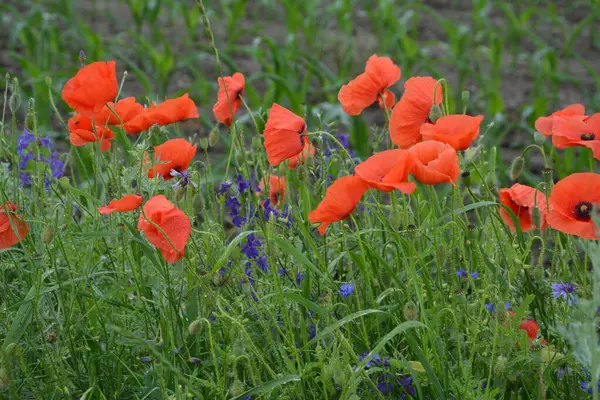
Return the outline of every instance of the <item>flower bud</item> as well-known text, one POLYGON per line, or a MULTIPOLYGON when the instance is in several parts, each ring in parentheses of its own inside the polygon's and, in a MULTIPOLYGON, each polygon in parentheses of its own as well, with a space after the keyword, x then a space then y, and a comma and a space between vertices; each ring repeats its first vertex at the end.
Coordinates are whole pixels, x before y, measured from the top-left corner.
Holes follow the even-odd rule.
POLYGON ((188 327, 188 331, 189 335, 194 335, 198 334, 201 330, 201 322, 200 320, 196 320, 192 322, 191 322, 188 327))
POLYGON ((13 78, 11 90, 11 95, 9 99, 9 108, 12 113, 16 112, 20 106, 21 102, 21 98, 19 88, 19 83, 17 77, 13 78))
POLYGON ((214 147, 219 141, 220 135, 219 131, 217 127, 215 127, 210 133, 208 137, 208 142, 209 146, 214 147))
POLYGON ((506 370, 507 362, 507 358, 503 356, 499 356, 496 360, 496 361, 493 372, 496 377, 503 377, 506 370))
POLYGON ((233 383, 230 385, 229 389, 229 393, 232 397, 236 397, 240 395, 244 392, 244 385, 239 379, 235 379, 233 383))
POLYGON ((542 134, 536 131, 535 133, 534 131, 534 141, 536 145, 542 146, 546 140, 546 137, 542 134))
POLYGON ((203 211, 204 205, 204 201, 203 197, 201 193, 198 193, 193 197, 192 202, 192 207, 193 211, 195 214, 199 214, 203 211))
POLYGON ((407 320, 418 320, 419 318, 419 312, 418 308, 414 302, 410 301, 410 302, 406 303, 403 310, 403 315, 406 321, 407 320))
POLYGON ((176 201, 181 201, 185 195, 186 189, 185 189, 182 184, 181 186, 178 186, 176 190, 175 197, 176 201))
POLYGON ((511 167, 511 180, 515 180, 519 177, 522 172, 525 165, 525 160, 522 156, 518 156, 518 157, 514 159, 512 164, 511 167))
POLYGON ((470 97, 470 92, 467 90, 463 90, 461 94, 462 101, 465 106, 468 102, 470 97))
POLYGON ((29 103, 29 107, 28 112, 26 116, 25 123, 26 128, 30 131, 35 131, 36 123, 36 121, 35 100, 32 98, 30 98, 29 103))
POLYGON ((433 107, 432 107, 429 115, 429 119, 434 123, 439 119, 444 116, 442 111, 440 107, 437 105, 433 105, 433 107))
POLYGON ((199 145, 200 143, 200 148, 205 151, 207 150, 209 146, 209 142, 208 139, 203 137, 204 138, 200 138, 199 145))
POLYGON ((46 336, 46 342, 50 344, 52 344, 56 342, 57 338, 57 336, 55 332, 49 332, 46 336))
POLYGON ((0 368, 0 387, 7 387, 10 383, 10 377, 8 373, 8 371, 5 367, 1 367, 3 368, 0 368))
POLYGON ((551 188, 553 185, 553 171, 551 168, 547 167, 542 170, 544 181, 548 186, 548 188, 551 188))
POLYGON ((532 212, 532 220, 535 227, 539 230, 541 227, 541 213, 538 207, 533 207, 532 212))
POLYGON ((48 244, 51 242, 52 242, 54 235, 54 228, 51 226, 49 225, 45 227, 42 233, 42 239, 43 243, 48 244))

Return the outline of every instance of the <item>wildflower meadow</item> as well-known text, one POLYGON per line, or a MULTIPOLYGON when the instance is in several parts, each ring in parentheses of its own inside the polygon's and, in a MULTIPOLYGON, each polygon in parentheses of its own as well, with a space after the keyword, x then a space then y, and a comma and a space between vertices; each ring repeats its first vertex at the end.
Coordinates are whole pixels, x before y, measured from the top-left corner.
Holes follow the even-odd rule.
POLYGON ((2 3, 2 87, 0 143, 0 397, 10 399, 574 399, 600 398, 600 169, 600 3, 596 1, 375 1, 113 0, 107 1, 45 0, 2 3))

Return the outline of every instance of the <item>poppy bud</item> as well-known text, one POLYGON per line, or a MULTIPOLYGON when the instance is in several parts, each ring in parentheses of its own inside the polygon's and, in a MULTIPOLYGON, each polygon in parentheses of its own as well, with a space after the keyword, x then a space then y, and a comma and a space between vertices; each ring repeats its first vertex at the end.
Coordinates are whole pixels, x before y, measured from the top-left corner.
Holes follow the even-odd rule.
POLYGON ((176 190, 175 197, 176 201, 181 201, 185 195, 186 190, 185 189, 183 186, 178 186, 176 190))
POLYGON ((464 171, 461 175, 462 181, 465 186, 470 187, 472 182, 471 181, 470 172, 468 171, 464 171))
POLYGON ((301 167, 296 169, 296 174, 298 178, 300 181, 304 181, 306 178, 306 173, 305 168, 301 167))
POLYGON ((10 383, 10 377, 6 368, 2 367, 1 369, 0 367, 0 387, 7 387, 10 383))
POLYGON ((28 112, 26 116, 25 123, 26 128, 31 131, 35 131, 36 123, 35 101, 33 98, 30 98, 29 103, 29 107, 28 112))
POLYGON ((503 323, 507 321, 508 319, 509 314, 507 310, 505 308, 501 307, 497 310, 496 314, 496 318, 499 323, 503 323))
POLYGON ((411 301, 411 302, 406 303, 403 310, 403 315, 406 321, 407 320, 418 320, 419 318, 419 312, 418 308, 415 303, 411 301))
POLYGON ((208 144, 212 147, 214 147, 219 141, 220 135, 219 131, 216 126, 210 133, 208 137, 208 144))
POLYGON ((463 105, 464 103, 465 107, 469 100, 470 96, 470 92, 467 90, 463 90, 461 94, 463 105))
POLYGON ((16 112, 20 106, 21 102, 21 98, 20 96, 18 79, 15 77, 13 80, 11 90, 11 95, 9 99, 9 108, 12 113, 16 112))
POLYGON ((199 145, 200 143, 200 148, 205 151, 208 149, 209 145, 208 139, 203 137, 204 138, 200 138, 199 145))
POLYGON ((517 156, 519 157, 515 158, 511 166, 511 180, 515 180, 519 177, 522 172, 525 165, 525 159, 521 156, 517 156))
POLYGON ((189 335, 195 335, 199 333, 201 329, 201 322, 200 320, 196 320, 192 322, 191 322, 188 327, 188 331, 189 335))
POLYGON ((432 107, 429 115, 429 119, 434 123, 439 119, 444 116, 444 115, 440 107, 436 104, 434 104, 433 107, 432 107))
POLYGON ((535 144, 539 145, 539 146, 543 145, 546 139, 546 137, 542 134, 541 133, 536 131, 535 133, 534 131, 534 140, 535 144))
POLYGON ((82 68, 85 66, 86 62, 86 55, 84 51, 82 50, 80 50, 79 55, 79 61, 82 68))
POLYGON ((506 369, 507 363, 507 358, 503 356, 499 356, 496 360, 496 362, 494 368, 494 375, 498 377, 503 377, 506 369))
POLYGON ((52 77, 50 76, 46 76, 45 79, 46 84, 50 87, 52 84, 52 77))
POLYGON ((532 212, 532 219, 533 223, 537 230, 541 228, 541 213, 538 207, 533 207, 532 212))
POLYGON ((542 280, 544 275, 544 271, 542 267, 536 267, 534 271, 534 277, 536 281, 540 281, 542 280))
POLYGON ((193 197, 192 202, 192 207, 194 214, 199 214, 203 211, 204 205, 204 198, 203 200, 202 194, 198 193, 193 197))
POLYGON ((229 394, 234 397, 241 395, 244 391, 244 384, 236 378, 233 383, 230 385, 229 390, 229 394))
POLYGON ((53 227, 48 225, 49 226, 46 226, 42 233, 42 239, 43 243, 48 244, 51 242, 52 242, 54 235, 54 231, 53 227))
POLYGON ((439 266, 443 266, 445 263, 447 258, 447 254, 446 250, 443 246, 439 246, 436 250, 436 256, 437 262, 439 266))

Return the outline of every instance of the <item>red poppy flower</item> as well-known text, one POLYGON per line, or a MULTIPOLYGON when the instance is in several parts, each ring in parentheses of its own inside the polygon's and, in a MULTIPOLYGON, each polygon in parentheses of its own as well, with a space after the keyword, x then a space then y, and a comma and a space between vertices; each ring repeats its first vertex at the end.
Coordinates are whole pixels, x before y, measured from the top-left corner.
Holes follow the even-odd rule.
POLYGON ((237 112, 241 104, 241 96, 243 93, 245 85, 244 74, 237 72, 229 77, 219 78, 218 82, 219 84, 218 99, 216 103, 213 107, 213 113, 215 118, 227 126, 232 125, 233 117, 237 112))
POLYGON ((550 209, 547 216, 547 222, 552 228, 565 233, 575 235, 587 239, 598 239, 595 226, 591 217, 594 206, 600 205, 600 174, 590 173, 574 173, 561 180, 553 187, 548 200, 550 209))
POLYGON ((347 84, 342 86, 338 95, 338 99, 342 105, 343 110, 350 115, 358 115, 366 108, 378 100, 378 96, 383 95, 385 89, 391 86, 399 80, 401 76, 401 70, 387 57, 380 57, 373 55, 367 60, 365 71, 347 84))
POLYGON ((422 139, 420 128, 423 124, 430 121, 430 113, 434 103, 434 91, 435 93, 435 103, 439 105, 442 101, 442 89, 441 85, 437 85, 437 81, 431 77, 412 77, 406 81, 404 85, 405 91, 399 102, 393 108, 390 119, 389 130, 392 142, 402 148, 407 148, 421 141, 422 139))
POLYGON ((355 173, 368 183, 372 187, 385 192, 389 192, 396 189, 406 194, 411 194, 416 188, 415 182, 408 182, 408 177, 413 167, 414 162, 414 158, 412 154, 406 150, 401 150, 400 149, 383 151, 375 154, 359 164, 355 168, 355 173))
POLYGON ((459 114, 456 115, 450 115, 441 117, 434 123, 426 123, 421 126, 420 132, 424 140, 436 140, 450 145, 457 150, 466 150, 478 136, 481 122, 485 118, 481 115, 475 117, 459 114))
POLYGON ((378 98, 378 103, 380 108, 382 109, 386 109, 391 110, 395 104, 396 102, 395 95, 391 92, 387 90, 385 90, 378 98))
POLYGON ((68 105, 79 113, 88 117, 92 117, 102 109, 106 103, 115 99, 118 92, 118 85, 116 75, 116 64, 114 60, 107 62, 95 62, 85 66, 78 71, 74 77, 68 80, 63 89, 62 94, 62 98, 68 105))
POLYGON ((569 120, 582 121, 586 119, 584 106, 580 104, 573 104, 546 117, 541 117, 536 120, 535 125, 536 130, 543 134, 544 136, 548 137, 552 135, 554 123, 557 121, 569 120))
POLYGON ((600 159, 600 112, 592 116, 588 119, 584 121, 572 119, 571 120, 563 119, 553 121, 552 138, 552 142, 555 147, 561 149, 578 146, 586 147, 591 149, 595 159, 600 159))
POLYGON ((297 155, 303 150, 305 143, 300 135, 306 132, 306 125, 303 119, 280 105, 274 103, 271 109, 268 117, 263 135, 264 139, 264 144, 267 154, 268 160, 271 166, 276 166, 285 160, 289 159, 297 155))
POLYGON ((414 166, 411 172, 418 181, 422 183, 431 185, 441 183, 453 183, 459 178, 460 170, 458 156, 454 148, 447 144, 437 141, 428 141, 430 140, 415 144, 408 151, 414 155, 415 161, 414 166))
POLYGON ((132 211, 136 209, 141 205, 142 201, 142 197, 138 195, 133 194, 129 194, 117 200, 112 200, 107 206, 99 207, 98 210, 101 214, 106 215, 115 212, 128 212, 132 211))
POLYGON ((162 126, 168 125, 177 122, 192 118, 198 118, 199 116, 197 108, 195 104, 186 92, 183 96, 173 99, 167 100, 155 106, 153 105, 146 109, 128 122, 124 124, 126 133, 137 134, 149 128, 155 124, 162 126))
MULTIPOLYGON (((547 228, 546 217, 547 211, 546 196, 538 190, 536 196, 536 190, 535 188, 519 184, 515 184, 510 188, 506 188, 500 189, 500 203, 510 209, 518 218, 520 227, 522 231, 528 231, 535 228, 533 221, 533 208, 537 207, 541 216, 541 225, 540 229, 543 230, 547 228)), ((500 207, 499 211, 501 217, 513 232, 517 231, 509 214, 504 207, 500 207)))
POLYGON ((168 140, 160 145, 154 147, 154 167, 148 171, 148 177, 161 176, 166 180, 171 179, 171 169, 180 172, 187 170, 196 153, 197 146, 194 146, 186 140, 181 138, 174 139, 168 140))
POLYGON ((314 157, 316 150, 315 146, 310 143, 308 137, 304 137, 304 147, 302 151, 296 155, 289 158, 289 170, 295 170, 299 164, 303 164, 306 159, 310 157, 314 157))
POLYGON ((70 135, 69 137, 71 144, 78 147, 101 140, 100 150, 104 152, 110 149, 111 145, 110 141, 114 140, 114 133, 109 128, 102 125, 98 125, 94 126, 91 119, 81 115, 77 114, 68 120, 68 124, 70 135))
POLYGON ((539 330, 539 326, 536 321, 532 320, 527 320, 525 321, 519 325, 518 329, 520 330, 524 330, 529 338, 529 339, 533 340, 537 338, 539 330))
POLYGON ((160 249, 163 257, 168 263, 173 263, 184 256, 184 249, 191 232, 191 224, 189 219, 185 213, 177 208, 162 195, 157 195, 148 200, 143 207, 144 213, 140 215, 138 223, 138 230, 143 231, 148 241, 156 247, 160 249))
POLYGON ((358 175, 349 175, 338 179, 327 189, 325 197, 316 208, 308 214, 308 218, 311 223, 315 223, 320 222, 321 224, 318 229, 321 235, 325 234, 327 228, 331 223, 347 219, 358 204, 364 194, 371 186, 358 175))
POLYGON ((258 195, 264 190, 267 184, 266 182, 268 178, 269 194, 269 199, 271 204, 276 207, 282 204, 285 199, 285 195, 286 181, 285 177, 280 177, 275 175, 271 175, 268 177, 263 178, 259 185, 261 192, 257 192, 258 195))
POLYGON ((125 124, 146 110, 143 105, 136 102, 135 97, 129 97, 120 100, 116 103, 112 102, 107 102, 108 106, 104 106, 94 118, 96 125, 120 125, 122 121, 125 124), (107 107, 110 106, 118 116, 118 117, 107 107))
POLYGON ((17 206, 10 202, 6 202, 4 205, 0 206, 0 249, 4 249, 9 248, 23 240, 29 232, 29 226, 20 216, 16 214, 17 206))

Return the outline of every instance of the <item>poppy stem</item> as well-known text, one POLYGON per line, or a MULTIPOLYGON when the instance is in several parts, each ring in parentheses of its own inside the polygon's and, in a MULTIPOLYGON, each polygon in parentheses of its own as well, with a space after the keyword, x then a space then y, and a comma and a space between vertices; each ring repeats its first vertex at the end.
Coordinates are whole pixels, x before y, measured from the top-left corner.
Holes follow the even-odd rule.
POLYGON ((239 95, 241 96, 239 96, 242 103, 246 109, 251 118, 256 129, 256 132, 259 133, 259 128, 256 120, 253 113, 246 102, 243 96, 239 95))
POLYGON ((521 154, 521 158, 522 156, 524 159, 525 154, 532 148, 537 148, 540 152, 544 161, 544 167, 547 168, 548 168, 548 164, 544 149, 538 145, 536 144, 531 144, 525 148, 521 154))
POLYGON ((327 132, 323 131, 315 131, 317 132, 306 133, 305 135, 309 137, 314 136, 321 135, 325 135, 328 137, 341 148, 348 158, 351 161, 353 166, 355 167, 356 165, 352 157, 349 153, 347 149, 343 146, 335 136, 327 132))

